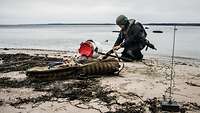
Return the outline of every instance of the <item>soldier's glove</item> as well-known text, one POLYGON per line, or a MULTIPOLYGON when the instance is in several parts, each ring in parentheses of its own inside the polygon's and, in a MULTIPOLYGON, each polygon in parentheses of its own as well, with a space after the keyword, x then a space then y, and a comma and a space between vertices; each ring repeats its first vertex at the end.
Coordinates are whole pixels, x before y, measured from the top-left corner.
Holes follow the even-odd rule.
POLYGON ((115 50, 119 50, 121 47, 119 44, 118 46, 114 46, 113 49, 115 50))
POLYGON ((147 45, 146 48, 146 52, 148 49, 149 46, 151 49, 157 50, 153 44, 152 44, 148 41, 146 45, 147 45))

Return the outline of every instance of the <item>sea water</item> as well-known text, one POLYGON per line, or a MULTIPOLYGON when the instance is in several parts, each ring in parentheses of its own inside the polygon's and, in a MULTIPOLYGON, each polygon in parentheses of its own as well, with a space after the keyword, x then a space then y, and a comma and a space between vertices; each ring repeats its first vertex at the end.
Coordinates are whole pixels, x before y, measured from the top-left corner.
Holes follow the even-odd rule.
MULTIPOLYGON (((27 26, 0 26, 0 48, 25 48, 46 49, 57 50, 76 51, 79 47, 81 42, 86 40, 91 39, 99 43, 100 48, 102 48, 105 52, 112 48, 113 45, 119 34, 111 31, 116 31, 120 29, 115 25, 29 25, 27 26)), ((178 26, 175 35, 176 39, 175 44, 175 56, 187 57, 200 59, 200 27, 188 26, 178 26)), ((150 54, 165 55, 170 56, 172 52, 172 48, 174 32, 174 26, 148 26, 149 29, 146 29, 148 35, 147 38, 150 42, 154 44, 158 51, 155 51, 150 49, 147 51, 143 50, 142 52, 145 54, 150 54), (152 33, 156 30, 164 31, 162 33, 152 33)))

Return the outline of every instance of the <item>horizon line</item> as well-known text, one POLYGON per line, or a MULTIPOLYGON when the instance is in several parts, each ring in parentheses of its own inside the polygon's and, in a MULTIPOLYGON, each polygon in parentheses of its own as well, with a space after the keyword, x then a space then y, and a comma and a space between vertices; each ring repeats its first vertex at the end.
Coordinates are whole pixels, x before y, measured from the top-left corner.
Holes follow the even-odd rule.
MULTIPOLYGON (((45 23, 43 24, 0 24, 0 26, 32 26, 36 25, 34 26, 39 25, 117 25, 114 23, 45 23)), ((172 23, 174 22, 168 22, 170 23, 166 22, 166 23, 163 22, 159 23, 161 22, 156 23, 157 22, 153 23, 145 23, 142 25, 157 26, 200 26, 200 23, 196 23, 184 22, 182 23, 176 22, 172 23)))

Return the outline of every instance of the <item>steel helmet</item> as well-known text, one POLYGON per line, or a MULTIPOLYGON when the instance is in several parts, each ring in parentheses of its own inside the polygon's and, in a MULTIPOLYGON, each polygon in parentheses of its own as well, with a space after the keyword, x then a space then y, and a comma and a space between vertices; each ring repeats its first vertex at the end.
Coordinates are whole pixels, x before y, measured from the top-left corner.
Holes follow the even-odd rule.
POLYGON ((128 22, 128 18, 126 16, 122 15, 121 15, 117 17, 116 20, 116 24, 119 25, 124 25, 128 22))

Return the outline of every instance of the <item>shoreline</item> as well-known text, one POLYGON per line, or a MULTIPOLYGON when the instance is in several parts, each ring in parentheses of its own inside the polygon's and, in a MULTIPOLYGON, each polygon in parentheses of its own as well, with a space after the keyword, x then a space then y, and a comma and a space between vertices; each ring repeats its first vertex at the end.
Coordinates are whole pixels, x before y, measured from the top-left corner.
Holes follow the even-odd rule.
MULTIPOLYGON (((36 52, 40 51, 40 52, 44 51, 42 52, 54 52, 69 53, 76 53, 76 51, 62 50, 58 50, 54 49, 56 50, 50 49, 44 49, 30 48, 6 48, 0 47, 0 53, 5 52, 9 52, 7 51, 12 50, 18 52, 16 51, 21 52, 36 51, 36 52)), ((191 60, 192 60, 200 62, 200 58, 185 57, 183 56, 174 56, 175 59, 191 60)), ((147 54, 145 55, 152 56, 157 56, 165 58, 169 58, 170 60, 171 56, 167 55, 162 55, 158 54, 160 55, 156 54, 147 54)))
POLYGON ((1 52, 3 49, 4 51, 13 50, 20 50, 18 51, 23 50, 36 51, 44 51, 57 52, 73 52, 71 51, 57 50, 46 49, 42 49, 28 48, 0 48, 1 52))

